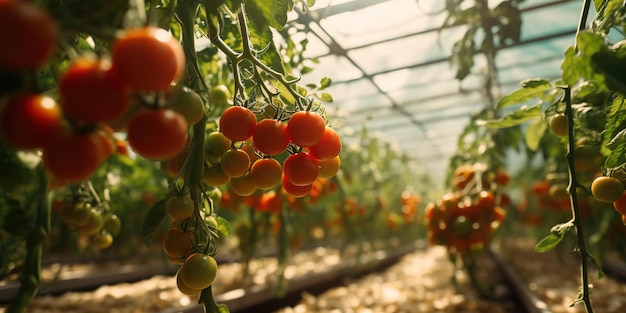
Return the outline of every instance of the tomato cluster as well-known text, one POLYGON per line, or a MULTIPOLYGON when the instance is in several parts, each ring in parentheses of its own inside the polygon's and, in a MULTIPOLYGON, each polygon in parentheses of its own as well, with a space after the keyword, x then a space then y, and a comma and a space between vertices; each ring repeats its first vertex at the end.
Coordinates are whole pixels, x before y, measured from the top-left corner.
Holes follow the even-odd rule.
POLYGON ((429 203, 425 209, 425 216, 429 242, 435 245, 445 245, 449 251, 467 255, 474 249, 481 249, 489 240, 492 233, 505 218, 505 211, 502 207, 510 205, 510 201, 507 195, 501 191, 501 187, 506 186, 509 180, 508 174, 502 170, 491 172, 477 170, 481 167, 470 165, 466 165, 456 168, 454 175, 454 182, 455 190, 442 196, 439 201, 429 203))
MULTIPOLYGON (((113 136, 115 131, 126 131, 129 146, 138 154, 148 159, 161 160, 175 157, 186 147, 188 139, 188 126, 198 122, 204 114, 204 106, 198 95, 190 89, 175 84, 181 78, 185 65, 185 58, 181 44, 166 30, 149 26, 123 31, 111 44, 110 54, 98 57, 85 55, 76 57, 58 78, 58 98, 34 92, 30 93, 22 91, 8 94, 0 111, 0 137, 7 145, 20 150, 41 150, 44 167, 53 179, 59 182, 77 182, 90 178, 102 163, 119 147, 126 148, 113 136), (164 101, 157 95, 165 93, 164 101)), ((57 38, 45 33, 50 29, 56 34, 54 22, 42 9, 29 2, 17 1, 3 1, 0 5, 0 12, 23 12, 20 16, 11 16, 1 20, 18 21, 25 26, 18 29, 36 31, 36 36, 20 36, 22 41, 43 41, 35 45, 41 49, 15 49, 15 51, 41 51, 36 60, 20 61, 5 53, 0 54, 0 67, 6 67, 11 70, 28 70, 42 66, 56 47, 57 38), (8 67, 6 63, 20 67, 8 67), (33 16, 26 17, 27 11, 33 16)), ((2 35, 1 39, 11 41, 13 37, 2 35)), ((1 31, 8 31, 13 28, 6 26, 1 31)), ((16 47, 14 43, 8 44, 2 46, 16 47)), ((20 56, 29 54, 20 52, 20 56)))
POLYGON ((121 229, 121 222, 118 216, 112 212, 104 203, 100 203, 83 192, 79 188, 67 194, 58 196, 52 203, 52 209, 71 230, 84 237, 90 238, 89 242, 93 248, 100 249, 108 248, 113 242, 113 237, 118 235, 121 229))
POLYGON ((242 106, 230 106, 222 114, 219 121, 219 131, 210 132, 206 139, 206 158, 209 165, 206 170, 204 180, 209 185, 220 186, 228 184, 233 192, 242 196, 252 195, 256 190, 270 190, 282 184, 282 189, 291 196, 300 197, 310 194, 316 180, 330 178, 336 174, 340 166, 341 139, 333 128, 328 127, 320 114, 308 111, 299 111, 290 115, 287 123, 275 118, 263 118, 259 121, 256 114, 252 109, 242 106))

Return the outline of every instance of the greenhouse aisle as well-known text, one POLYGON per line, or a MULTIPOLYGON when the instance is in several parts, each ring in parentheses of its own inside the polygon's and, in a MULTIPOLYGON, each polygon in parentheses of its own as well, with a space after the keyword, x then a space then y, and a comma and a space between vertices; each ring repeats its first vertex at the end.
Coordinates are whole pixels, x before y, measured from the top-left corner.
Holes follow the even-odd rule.
POLYGON ((412 253, 402 258, 400 262, 392 266, 382 273, 371 274, 352 282, 348 282, 343 286, 331 289, 316 297, 305 293, 301 301, 295 306, 276 311, 278 313, 325 312, 473 312, 515 312, 515 304, 505 301, 494 302, 480 299, 473 290, 464 271, 456 271, 457 287, 451 282, 453 267, 449 262, 445 248, 438 246, 412 253))

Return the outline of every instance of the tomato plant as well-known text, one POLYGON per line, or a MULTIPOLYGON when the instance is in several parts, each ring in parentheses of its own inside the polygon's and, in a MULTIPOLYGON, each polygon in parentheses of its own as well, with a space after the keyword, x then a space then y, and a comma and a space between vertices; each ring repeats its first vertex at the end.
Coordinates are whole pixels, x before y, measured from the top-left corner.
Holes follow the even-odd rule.
MULTIPOLYGON (((322 92, 332 81, 324 77, 319 84, 301 86, 290 78, 303 64, 282 58, 281 54, 301 57, 306 42, 296 44, 286 36, 275 43, 273 36, 286 35, 276 31, 286 26, 288 12, 294 7, 275 2, 260 2, 255 6, 245 6, 239 1, 216 3, 198 0, 171 2, 144 1, 145 6, 133 1, 32 1, 0 0, 1 33, 0 75, 17 78, 15 84, 0 89, 1 127, 0 164, 4 174, 9 168, 15 179, 11 191, 0 195, 0 226, 22 245, 26 254, 15 255, 29 260, 3 262, 14 256, 2 256, 3 275, 21 270, 22 287, 9 309, 10 313, 23 311, 41 283, 40 263, 50 235, 58 247, 74 244, 81 249, 111 249, 123 255, 135 251, 129 247, 140 235, 146 244, 159 240, 169 262, 183 265, 177 283, 183 294, 199 294, 199 300, 209 312, 226 310, 215 303, 210 285, 215 276, 218 237, 230 235, 229 223, 218 209, 223 201, 222 190, 251 204, 258 188, 273 189, 274 197, 265 195, 264 206, 283 213, 287 202, 295 208, 304 204, 277 191, 282 177, 282 163, 290 155, 299 155, 301 148, 286 137, 286 125, 295 114, 292 132, 298 132, 298 116, 305 111, 320 117, 324 123, 330 120, 321 101, 331 101, 332 97, 322 92), (277 122, 282 138, 271 132, 262 134, 265 144, 252 138, 256 128, 261 134, 268 122, 277 122), (194 43, 200 32, 212 42, 208 48, 200 48, 194 43), (57 203, 52 226, 46 222, 50 217, 50 197, 57 203), (16 218, 29 225, 20 230, 6 222, 16 218), (71 234, 80 235, 81 240, 69 240, 71 234), (257 124, 257 115, 269 118, 257 124), (275 155, 272 159, 258 157, 268 154, 275 155), (279 143, 281 148, 264 149, 279 143), (273 7, 273 15, 263 14, 273 7), (170 218, 169 226, 161 227, 170 218), (27 233, 37 231, 37 237, 27 233)), ((314 203, 326 192, 327 184, 321 181, 312 181, 306 192, 314 203)), ((275 217, 269 229, 287 242, 289 222, 275 217)), ((332 162, 327 174, 339 172, 338 162, 332 162)), ((17 251, 3 236, 2 245, 17 251)), ((282 243, 281 258, 288 256, 282 243)))

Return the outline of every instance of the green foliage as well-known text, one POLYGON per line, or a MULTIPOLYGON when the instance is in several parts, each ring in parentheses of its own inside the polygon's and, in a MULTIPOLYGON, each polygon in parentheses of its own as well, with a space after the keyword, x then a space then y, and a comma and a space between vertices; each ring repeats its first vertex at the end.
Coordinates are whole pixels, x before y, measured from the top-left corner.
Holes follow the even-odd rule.
POLYGON ((535 252, 545 252, 549 251, 553 249, 563 240, 570 230, 574 229, 574 225, 571 221, 553 226, 551 230, 551 234, 546 237, 539 242, 535 247, 535 252))
POLYGON ((153 239, 159 227, 162 223, 167 214, 166 208, 166 204, 167 200, 163 199, 153 205, 144 219, 142 229, 142 236, 145 244, 149 245, 153 239))

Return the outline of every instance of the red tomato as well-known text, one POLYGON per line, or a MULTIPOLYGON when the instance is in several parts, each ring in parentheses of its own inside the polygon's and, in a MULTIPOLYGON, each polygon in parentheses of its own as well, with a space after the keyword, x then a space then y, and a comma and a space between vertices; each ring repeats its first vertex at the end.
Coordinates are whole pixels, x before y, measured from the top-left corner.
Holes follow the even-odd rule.
POLYGON ((259 151, 267 155, 276 155, 284 152, 289 144, 289 138, 287 135, 287 126, 280 121, 272 119, 264 119, 257 124, 254 130, 253 137, 253 143, 255 148, 259 151))
POLYGON ((181 44, 166 30, 155 27, 147 27, 129 30, 113 44, 112 53, 113 68, 124 80, 127 85, 135 90, 154 91, 164 91, 170 89, 171 83, 179 81, 183 74, 185 65, 185 56, 181 44))
POLYGON ((29 1, 3 0, 0 3, 0 48, 0 67, 12 69, 33 69, 43 66, 48 60, 56 48, 59 35, 58 26, 55 20, 45 10, 34 3, 29 1))
POLYGON ((282 177, 282 167, 280 163, 275 159, 271 158, 256 160, 252 165, 250 169, 250 175, 258 189, 264 190, 268 190, 273 188, 280 184, 282 177))
POLYGON ((77 121, 89 123, 109 122, 120 118, 130 105, 130 93, 123 82, 111 69, 111 63, 104 60, 97 60, 82 58, 74 61, 70 67, 62 76, 59 83, 59 94, 64 111, 69 117, 77 121))
POLYGON ((252 111, 247 108, 239 106, 231 106, 224 111, 221 116, 219 122, 219 129, 227 138, 233 141, 245 141, 253 135, 257 121, 256 115, 252 111))
POLYGON ((292 115, 287 125, 287 134, 293 143, 299 146, 308 147, 314 145, 320 141, 324 135, 326 126, 323 118, 317 113, 306 111, 299 111, 292 115))
POLYGON ((319 169, 317 160, 313 156, 306 152, 300 152, 291 155, 286 158, 283 165, 284 176, 293 184, 297 186, 303 186, 312 184, 319 175, 319 169))
POLYGON ((100 154, 103 161, 109 157, 116 149, 116 144, 112 135, 114 131, 103 124, 100 128, 96 130, 94 134, 96 138, 100 140, 100 146, 101 150, 100 154))
POLYGON ((308 195, 311 190, 312 190, 313 184, 298 186, 290 182, 286 175, 283 175, 282 182, 282 186, 284 191, 288 194, 296 198, 301 197, 308 195))
POLYGON ((5 142, 17 149, 34 149, 41 148, 53 142, 59 135, 61 127, 62 113, 60 108, 56 101, 47 96, 39 95, 20 95, 10 99, 0 112, 0 133, 5 142))
POLYGON ((613 205, 616 211, 622 215, 625 215, 626 213, 626 191, 618 200, 613 203, 613 205))
POLYGON ((74 182, 88 179, 93 175, 98 168, 103 158, 102 152, 104 151, 102 139, 93 133, 81 134, 68 132, 59 138, 54 144, 44 148, 43 155, 43 160, 44 168, 55 178, 74 182))
POLYGON ((180 114, 174 111, 167 109, 162 109, 158 110, 147 110, 141 111, 135 114, 128 123, 127 132, 127 138, 130 146, 136 153, 145 158, 155 160, 164 160, 174 157, 186 147, 188 138, 188 134, 187 130, 188 126, 184 117, 180 114))
POLYGON ((334 129, 327 127, 325 130, 324 136, 322 138, 318 143, 310 147, 309 148, 309 152, 317 159, 321 161, 329 160, 333 158, 339 154, 341 150, 341 140, 339 136, 334 129))

